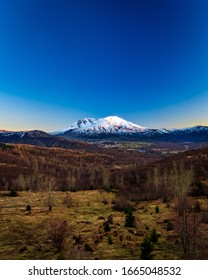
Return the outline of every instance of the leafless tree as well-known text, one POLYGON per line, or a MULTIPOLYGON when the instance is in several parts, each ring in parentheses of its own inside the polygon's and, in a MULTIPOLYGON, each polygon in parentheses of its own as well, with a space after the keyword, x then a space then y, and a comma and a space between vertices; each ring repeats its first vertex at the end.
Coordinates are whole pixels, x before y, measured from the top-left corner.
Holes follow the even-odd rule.
POLYGON ((50 239, 52 244, 57 250, 59 252, 65 248, 67 238, 68 237, 70 232, 70 228, 66 221, 58 220, 59 219, 55 219, 50 221, 50 224, 48 232, 49 236, 50 239))
POLYGON ((187 259, 196 258, 197 247, 200 237, 201 213, 196 212, 193 206, 193 202, 188 198, 188 193, 190 192, 190 188, 193 181, 194 176, 193 172, 193 168, 186 168, 184 164, 180 162, 178 163, 174 162, 173 166, 169 174, 169 185, 171 188, 176 199, 176 211, 177 209, 176 218, 176 229, 180 237, 184 254, 187 259))
POLYGON ((54 189, 55 185, 55 179, 51 178, 49 178, 48 181, 48 201, 47 203, 49 211, 52 211, 52 190, 54 189))

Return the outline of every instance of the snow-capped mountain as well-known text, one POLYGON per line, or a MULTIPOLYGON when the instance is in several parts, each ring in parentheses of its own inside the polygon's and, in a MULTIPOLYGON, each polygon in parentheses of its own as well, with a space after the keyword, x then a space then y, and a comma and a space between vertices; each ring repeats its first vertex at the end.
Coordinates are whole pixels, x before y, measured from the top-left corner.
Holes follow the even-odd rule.
POLYGON ((125 120, 116 116, 107 117, 98 119, 90 118, 85 118, 74 123, 66 129, 49 134, 43 131, 38 130, 24 131, 10 131, 0 130, 0 142, 11 143, 29 144, 38 146, 72 148, 84 148, 89 144, 78 141, 76 141, 81 139, 85 141, 104 140, 112 140, 139 141, 182 142, 208 142, 208 126, 200 126, 200 125, 192 127, 180 129, 173 129, 169 130, 164 128, 162 129, 152 129, 141 126, 125 120))
POLYGON ((128 140, 161 141, 183 141, 204 142, 208 141, 208 126, 196 126, 188 128, 180 129, 173 129, 169 130, 164 128, 160 129, 153 129, 144 127, 125 120, 119 117, 115 116, 110 116, 103 118, 98 119, 90 118, 85 118, 74 123, 66 129, 59 131, 53 133, 53 135, 61 136, 67 138, 71 138, 88 140, 93 139, 115 139, 128 140))
POLYGON ((115 116, 110 116, 108 117, 98 119, 90 118, 84 118, 83 120, 79 120, 66 129, 53 133, 56 134, 60 134, 79 133, 95 134, 106 133, 116 133, 114 134, 123 133, 143 132, 147 129, 146 128, 125 120, 119 117, 115 116))
POLYGON ((208 131, 208 127, 206 126, 198 125, 196 126, 190 127, 178 129, 171 129, 170 131, 174 133, 180 133, 178 132, 183 133, 183 132, 190 133, 198 132, 202 131, 200 132, 208 131))

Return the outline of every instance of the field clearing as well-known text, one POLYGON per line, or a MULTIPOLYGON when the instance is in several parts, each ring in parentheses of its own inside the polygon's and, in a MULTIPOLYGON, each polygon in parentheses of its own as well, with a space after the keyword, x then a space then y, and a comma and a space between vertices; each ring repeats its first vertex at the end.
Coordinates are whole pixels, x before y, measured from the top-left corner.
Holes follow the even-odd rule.
MULTIPOLYGON (((137 222, 137 228, 129 228, 124 226, 125 220, 125 216, 124 212, 115 211, 112 207, 112 203, 115 198, 115 194, 98 190, 91 191, 69 192, 51 192, 52 204, 52 211, 49 211, 47 206, 48 196, 48 192, 19 192, 19 196, 15 197, 6 196, 4 191, 0 196, 0 259, 57 259, 59 255, 52 245, 48 233, 51 220, 56 219, 68 222, 70 229, 70 233, 64 251, 64 258, 69 259, 140 259, 140 245, 145 235, 149 235, 154 226, 160 235, 159 241, 154 248, 154 259, 182 259, 183 257, 181 244, 175 230, 167 231, 167 220, 174 220, 174 205, 172 201, 169 206, 159 200, 150 202, 141 202, 134 204, 135 211, 133 213, 137 222), (105 232, 103 224, 112 213, 113 221, 110 232, 105 232), (67 196, 70 196, 71 202, 69 207, 66 206, 67 196), (31 212, 25 210, 28 204, 32 207, 31 212), (85 245, 86 250, 80 250, 81 244, 85 245), (112 244, 108 243, 109 234, 112 239, 112 244), (158 204, 160 211, 156 213, 155 208, 158 204), (78 244, 74 241, 76 237, 80 240, 78 244)), ((208 230, 207 225, 204 225, 204 229, 208 230)))

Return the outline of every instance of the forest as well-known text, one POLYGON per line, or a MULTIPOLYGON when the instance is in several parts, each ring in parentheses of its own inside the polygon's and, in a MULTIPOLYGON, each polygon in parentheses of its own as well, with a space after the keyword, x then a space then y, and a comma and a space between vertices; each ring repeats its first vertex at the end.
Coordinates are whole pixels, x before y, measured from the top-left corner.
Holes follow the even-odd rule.
POLYGON ((92 150, 72 150, 60 148, 49 148, 18 144, 2 144, 0 148, 0 210, 2 231, 0 236, 2 243, 0 250, 3 259, 12 257, 19 259, 35 258, 52 259, 62 258, 81 259, 109 259, 189 259, 208 258, 206 252, 208 244, 207 232, 208 220, 208 148, 205 147, 178 153, 170 156, 162 157, 156 156, 150 157, 145 154, 133 151, 109 149, 92 150), (105 243, 109 245, 108 250, 104 252, 105 243), (9 250, 16 252, 13 257, 9 250), (39 246, 34 242, 38 239, 39 246), (37 237, 32 236, 35 232, 37 237))

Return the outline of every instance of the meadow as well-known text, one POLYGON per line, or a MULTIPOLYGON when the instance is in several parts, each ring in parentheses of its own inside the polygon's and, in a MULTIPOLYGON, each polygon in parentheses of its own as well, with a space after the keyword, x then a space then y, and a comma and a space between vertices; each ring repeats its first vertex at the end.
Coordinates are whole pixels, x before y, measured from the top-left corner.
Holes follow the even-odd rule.
MULTIPOLYGON (((63 259, 141 259, 141 244, 145 236, 150 236, 153 228, 157 231, 159 239, 154 245, 153 254, 155 259, 184 259, 181 241, 175 226, 177 214, 175 210, 175 204, 174 200, 168 203, 160 200, 132 203, 133 210, 133 214, 135 218, 135 227, 125 227, 125 220, 126 214, 122 211, 116 211, 115 208, 116 197, 114 193, 108 192, 101 190, 88 190, 90 191, 68 192, 51 192, 50 195, 52 208, 50 212, 48 206, 49 192, 19 192, 18 196, 10 197, 7 192, 1 192, 0 199, 0 259, 63 259), (50 238, 51 221, 65 221, 69 227, 69 233, 66 239, 63 250, 57 250, 50 238), (103 224, 110 219, 110 229, 106 230, 103 224), (168 225, 171 220, 172 227, 168 229, 168 225), (30 205, 30 210, 25 208, 30 205)), ((200 203, 205 210, 206 207, 206 199, 200 199, 200 203)), ((204 233, 208 230, 208 224, 204 223, 201 228, 204 233)))

